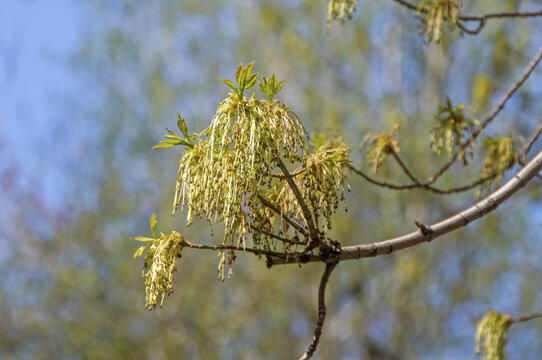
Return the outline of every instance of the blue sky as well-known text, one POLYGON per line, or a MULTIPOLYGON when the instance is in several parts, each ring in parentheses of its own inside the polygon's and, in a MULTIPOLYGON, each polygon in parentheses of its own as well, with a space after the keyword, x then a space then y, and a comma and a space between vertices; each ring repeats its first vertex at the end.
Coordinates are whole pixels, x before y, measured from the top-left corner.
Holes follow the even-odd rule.
POLYGON ((73 75, 66 65, 67 60, 77 44, 81 14, 77 10, 73 2, 66 0, 47 1, 41 0, 11 0, 0 2, 0 122, 2 126, 0 133, 0 171, 9 166, 17 166, 18 182, 24 186, 36 180, 36 173, 40 174, 40 180, 46 199, 54 204, 60 199, 50 194, 56 193, 55 185, 60 177, 58 153, 49 151, 56 131, 65 120, 62 114, 62 100, 75 84, 73 75))

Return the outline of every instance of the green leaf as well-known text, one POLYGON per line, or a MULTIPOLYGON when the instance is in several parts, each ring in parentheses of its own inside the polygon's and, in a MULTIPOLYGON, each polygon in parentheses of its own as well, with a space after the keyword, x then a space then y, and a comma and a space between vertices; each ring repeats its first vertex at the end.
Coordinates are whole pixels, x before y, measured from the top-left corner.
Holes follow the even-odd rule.
MULTIPOLYGON (((150 149, 161 148, 167 148, 179 145, 182 145, 190 148, 194 148, 193 137, 188 137, 188 139, 183 139, 179 136, 174 133, 170 130, 166 128, 169 134, 164 134, 167 140, 162 140, 156 145, 150 149)), ((178 122, 178 126, 183 126, 181 125, 185 123, 183 119, 180 125, 178 122)))
POLYGON ((238 87, 238 92, 239 96, 242 96, 244 90, 249 88, 253 86, 255 82, 258 75, 257 73, 253 74, 251 72, 254 62, 250 62, 247 66, 243 67, 241 63, 235 73, 235 77, 238 87))
POLYGON ((240 78, 242 70, 243 70, 242 64, 242 62, 236 70, 235 75, 235 79, 238 84, 240 83, 240 78))
POLYGON ((240 92, 243 92, 245 88, 246 78, 246 68, 243 68, 240 73, 239 78, 237 81, 238 88, 240 92))
POLYGON ((227 79, 217 79, 220 81, 232 89, 232 90, 237 91, 237 89, 231 80, 227 79))
POLYGON ((259 82, 259 87, 263 94, 268 96, 269 102, 271 102, 274 95, 280 91, 280 90, 284 84, 284 81, 282 81, 277 84, 276 81, 276 75, 274 74, 269 78, 265 78, 265 76, 261 77, 263 78, 263 82, 259 82))
POLYGON ((145 242, 153 242, 157 239, 146 237, 137 236, 137 237, 130 238, 136 241, 145 242))
POLYGON ((187 131, 187 127, 185 121, 185 120, 180 117, 180 113, 178 113, 177 125, 179 129, 185 138, 188 138, 189 136, 187 131))
POLYGON ((248 64, 245 68, 245 77, 247 77, 251 72, 253 65, 254 65, 254 61, 252 61, 252 62, 248 64))
POLYGON ((285 82, 284 80, 280 82, 274 87, 274 94, 278 93, 281 89, 283 86, 285 82))
POLYGON ((134 259, 142 255, 146 248, 150 246, 152 244, 146 244, 148 245, 144 245, 140 247, 139 247, 133 255, 133 257, 134 259))
POLYGON ((245 86, 245 89, 248 89, 252 87, 255 83, 258 76, 258 75, 256 72, 248 77, 247 82, 245 86))
POLYGON ((156 219, 156 215, 157 214, 153 213, 149 220, 150 226, 151 231, 154 237, 156 237, 156 235, 155 230, 157 221, 156 219))
MULTIPOLYGON (((265 83, 261 81, 260 82, 259 80, 258 85, 261 91, 264 95, 267 95, 266 91, 267 89, 267 87, 265 83)), ((263 77, 263 78, 265 82, 265 77, 263 77)))

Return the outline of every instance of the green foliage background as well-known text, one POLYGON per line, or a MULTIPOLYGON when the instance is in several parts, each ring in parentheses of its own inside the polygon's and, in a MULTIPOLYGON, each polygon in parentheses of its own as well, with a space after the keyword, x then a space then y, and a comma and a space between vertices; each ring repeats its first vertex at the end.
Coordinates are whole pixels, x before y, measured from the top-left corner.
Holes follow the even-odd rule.
MULTIPOLYGON (((322 264, 267 269, 263 260, 239 253, 232 280, 217 282, 215 254, 185 250, 176 275, 174 294, 165 300, 163 309, 145 312, 142 263, 131 258, 137 246, 129 236, 146 233, 149 215, 157 211, 160 231, 179 230, 189 241, 211 243, 211 232, 220 239, 222 228, 210 229, 203 220, 186 229, 184 216, 170 217, 178 153, 174 151, 150 151, 164 127, 173 127, 179 110, 192 132, 207 128, 217 104, 229 90, 215 79, 229 78, 239 63, 255 62, 255 70, 287 81, 278 96, 294 110, 308 130, 340 136, 354 148, 368 131, 387 131, 398 123, 397 139, 404 159, 418 174, 430 174, 446 157, 431 155, 430 133, 437 109, 450 97, 453 103, 473 104, 480 119, 508 84, 513 81, 537 46, 535 33, 542 31, 540 20, 491 21, 478 37, 468 37, 444 30, 440 44, 425 46, 412 13, 390 1, 359 1, 353 17, 342 26, 335 22, 326 36, 326 1, 166 1, 155 2, 83 0, 85 38, 69 63, 82 83, 93 90, 92 98, 74 98, 69 109, 73 123, 94 128, 99 134, 80 158, 81 166, 67 170, 65 176, 78 185, 66 222, 33 212, 32 193, 18 195, 18 205, 3 225, 12 244, 0 263, 0 353, 7 358, 139 359, 285 359, 301 354, 309 343, 317 311, 316 294, 322 264)), ((477 320, 490 308, 514 315, 540 311, 542 268, 537 256, 542 250, 540 235, 540 186, 531 186, 487 218, 435 242, 389 256, 342 263, 332 276, 328 291, 328 316, 317 359, 465 359, 474 357, 473 335, 477 320)), ((348 212, 335 215, 333 235, 345 245, 381 240, 415 229, 414 220, 433 222, 473 202, 477 191, 447 198, 418 191, 396 192, 379 189, 353 176, 348 179, 353 192, 347 194, 348 212)), ((540 72, 526 84, 487 132, 491 134, 528 134, 538 120, 540 72)), ((542 353, 542 331, 532 321, 510 331, 507 352, 512 359, 528 359, 542 353)), ((469 168, 456 167, 440 181, 443 186, 459 185, 479 173, 483 158, 476 155, 469 168)), ((470 13, 515 9, 531 2, 505 0, 464 4, 463 11, 470 13)), ((402 172, 385 161, 378 174, 399 182, 407 180, 402 172)), ((362 152, 352 151, 356 167, 362 163, 362 152)))

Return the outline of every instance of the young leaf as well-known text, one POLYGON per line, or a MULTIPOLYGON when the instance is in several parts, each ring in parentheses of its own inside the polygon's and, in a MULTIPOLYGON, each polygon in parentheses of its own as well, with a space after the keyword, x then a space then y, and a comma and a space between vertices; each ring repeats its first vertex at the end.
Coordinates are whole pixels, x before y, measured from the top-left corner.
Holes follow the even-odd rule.
POLYGON ((187 131, 187 127, 185 121, 185 120, 180 117, 180 113, 178 113, 177 125, 179 129, 185 138, 188 138, 189 136, 187 131))
POLYGON ((275 85, 274 90, 274 94, 278 93, 280 91, 283 86, 285 82, 284 80, 282 81, 279 82, 279 83, 275 85))
MULTIPOLYGON (((188 137, 188 140, 182 138, 175 134, 170 130, 166 128, 169 134, 163 134, 166 138, 166 140, 162 140, 156 145, 151 148, 151 149, 160 148, 167 148, 179 145, 181 145, 185 146, 189 148, 194 148, 193 137, 188 137)), ((182 122, 184 123, 184 119, 182 122)), ((180 125, 178 122, 178 126, 180 125)))
POLYGON ((227 79, 217 79, 220 81, 232 89, 232 90, 237 91, 237 89, 231 80, 227 79))
POLYGON ((253 86, 255 82, 258 75, 257 73, 251 75, 251 72, 254 62, 252 62, 243 68, 241 63, 236 71, 235 76, 236 81, 238 86, 238 96, 242 96, 244 90, 249 88, 253 86))
POLYGON ((245 86, 245 89, 249 89, 250 88, 255 84, 258 74, 256 73, 251 75, 250 75, 247 80, 247 82, 245 86))
POLYGON ((138 236, 136 237, 131 238, 136 241, 145 242, 152 242, 156 240, 153 238, 151 238, 138 236))
POLYGON ((151 245, 149 242, 149 244, 139 247, 133 255, 133 257, 134 259, 142 255, 146 248, 150 246, 151 245))
POLYGON ((235 79, 238 85, 240 83, 240 79, 242 71, 242 69, 243 71, 242 62, 236 70, 235 73, 235 79))
POLYGON ((157 214, 153 213, 149 220, 150 226, 151 231, 154 237, 156 237, 156 235, 155 230, 157 221, 156 219, 156 215, 157 214))
POLYGON ((265 78, 265 76, 261 77, 263 78, 263 82, 259 82, 259 86, 262 93, 268 96, 269 103, 270 101, 271 103, 273 97, 282 87, 284 83, 284 81, 282 81, 277 84, 276 81, 276 77, 274 73, 270 78, 265 78))

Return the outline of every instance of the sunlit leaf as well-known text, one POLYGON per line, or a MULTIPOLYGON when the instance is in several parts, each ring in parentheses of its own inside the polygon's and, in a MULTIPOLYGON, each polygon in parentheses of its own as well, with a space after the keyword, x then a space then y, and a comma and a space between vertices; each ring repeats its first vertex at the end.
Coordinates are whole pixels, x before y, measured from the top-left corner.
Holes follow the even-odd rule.
POLYGON ((178 113, 177 125, 179 129, 185 138, 188 138, 189 136, 187 131, 187 127, 185 121, 185 120, 180 117, 180 113, 178 113))
POLYGON ((237 89, 231 80, 227 79, 217 79, 226 85, 231 88, 231 89, 236 91, 237 89))
POLYGON ((146 244, 148 245, 144 245, 140 247, 139 247, 133 255, 134 260, 135 259, 143 254, 143 252, 152 244, 146 244))
POLYGON ((137 236, 138 237, 133 237, 132 239, 137 241, 144 242, 152 242, 156 240, 153 238, 137 236))
POLYGON ((156 234, 155 230, 157 222, 156 217, 156 213, 153 213, 149 220, 150 226, 151 231, 154 237, 156 237, 156 234))

